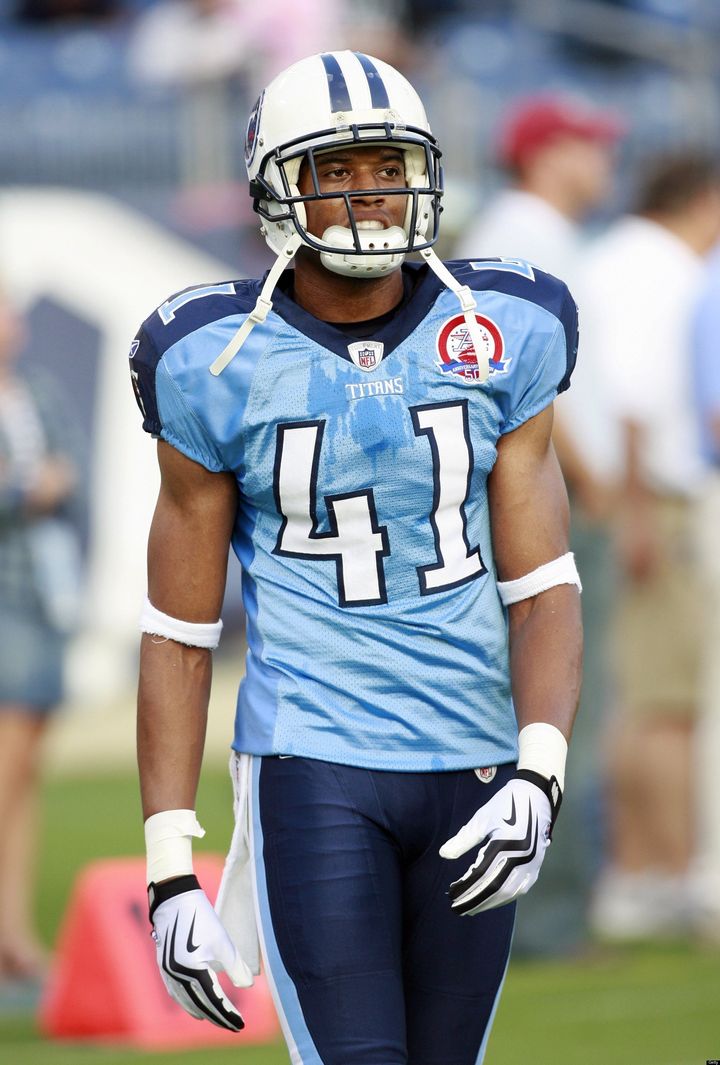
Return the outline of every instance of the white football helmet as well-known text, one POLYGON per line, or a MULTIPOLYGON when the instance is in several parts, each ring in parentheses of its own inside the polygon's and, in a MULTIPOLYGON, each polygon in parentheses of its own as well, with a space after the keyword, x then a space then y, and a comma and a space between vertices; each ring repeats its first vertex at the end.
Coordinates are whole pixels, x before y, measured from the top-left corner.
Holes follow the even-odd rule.
POLYGON ((246 138, 245 157, 255 210, 264 218, 263 232, 270 247, 279 255, 293 232, 299 235, 303 244, 320 252, 324 265, 335 272, 358 277, 378 277, 399 267, 407 253, 430 247, 437 240, 442 186, 441 153, 429 128, 423 104, 410 83, 390 65, 361 53, 341 51, 312 56, 296 63, 275 78, 260 97, 249 119, 246 138), (315 162, 316 153, 341 145, 373 145, 390 143, 404 154, 406 187, 383 191, 382 195, 401 195, 407 199, 404 224, 380 232, 358 230, 351 207, 352 197, 376 190, 354 190, 341 193, 320 191, 315 162), (308 233, 304 202, 334 197, 344 200, 351 226, 332 226, 321 237, 308 233), (302 196, 298 189, 299 170, 304 160, 314 181, 314 193, 302 196))
MULTIPOLYGON (((468 286, 460 284, 431 248, 438 236, 443 180, 438 144, 430 131, 422 102, 410 83, 390 65, 361 53, 341 51, 320 54, 301 60, 277 76, 259 98, 251 114, 246 133, 245 156, 254 208, 263 220, 262 233, 278 258, 268 273, 253 309, 210 368, 214 375, 220 374, 236 355, 255 326, 265 321, 272 308, 273 289, 302 244, 319 252, 323 266, 336 273, 357 278, 378 278, 399 268, 408 252, 418 252, 438 277, 457 297, 476 351, 483 351, 474 295, 468 286), (404 153, 405 187, 321 192, 316 165, 316 155, 340 145, 351 147, 389 144, 404 153), (377 230, 359 229, 352 210, 352 197, 402 195, 407 201, 403 225, 377 230), (331 198, 343 199, 350 226, 332 225, 320 236, 308 233, 305 203, 331 198), (314 192, 301 195, 297 184, 304 161, 313 179, 314 192)), ((480 381, 487 377, 488 365, 479 358, 480 381)))

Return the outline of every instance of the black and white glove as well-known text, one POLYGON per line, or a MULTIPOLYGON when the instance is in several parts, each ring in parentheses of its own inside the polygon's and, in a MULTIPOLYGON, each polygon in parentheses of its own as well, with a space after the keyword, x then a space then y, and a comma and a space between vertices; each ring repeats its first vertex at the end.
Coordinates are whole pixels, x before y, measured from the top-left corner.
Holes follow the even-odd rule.
POLYGON ((253 983, 253 974, 240 956, 195 876, 189 873, 156 885, 151 883, 148 888, 152 936, 156 944, 157 961, 163 981, 170 995, 187 1013, 196 1018, 209 1020, 217 1026, 236 1032, 244 1027, 243 1019, 221 987, 217 977, 217 971, 224 971, 236 987, 247 987, 253 983))
POLYGON ((475 847, 479 847, 477 858, 462 877, 450 885, 449 892, 453 912, 463 915, 472 915, 507 904, 530 889, 537 879, 562 799, 562 793, 556 777, 547 778, 532 770, 518 769, 515 776, 484 805, 476 813, 465 826, 442 846, 439 853, 445 859, 456 859, 475 847))

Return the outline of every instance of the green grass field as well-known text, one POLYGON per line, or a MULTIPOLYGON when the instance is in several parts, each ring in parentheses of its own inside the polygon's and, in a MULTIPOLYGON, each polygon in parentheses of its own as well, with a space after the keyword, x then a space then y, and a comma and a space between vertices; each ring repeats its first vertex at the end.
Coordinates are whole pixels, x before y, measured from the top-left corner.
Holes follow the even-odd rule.
MULTIPOLYGON (((720 1056, 720 953, 680 944, 598 952, 590 961, 518 962, 511 967, 486 1059, 486 1065, 702 1065, 707 1059, 720 1056)), ((140 853, 142 842, 139 804, 134 777, 127 775, 50 781, 46 788, 44 839, 38 902, 42 932, 52 943, 79 868, 96 857, 140 853)), ((213 1065, 240 1059, 244 1065, 281 1065, 289 1060, 283 1047, 244 1048, 239 1036, 238 1049, 206 1050, 185 1053, 149 1054, 126 1050, 44 1043, 36 1032, 31 1012, 10 1012, 0 998, 0 1061, 5 1065, 128 1065, 151 1061, 160 1065, 213 1065)), ((205 773, 198 802, 210 849, 220 850, 230 831, 230 787, 223 770, 212 770, 205 773)))

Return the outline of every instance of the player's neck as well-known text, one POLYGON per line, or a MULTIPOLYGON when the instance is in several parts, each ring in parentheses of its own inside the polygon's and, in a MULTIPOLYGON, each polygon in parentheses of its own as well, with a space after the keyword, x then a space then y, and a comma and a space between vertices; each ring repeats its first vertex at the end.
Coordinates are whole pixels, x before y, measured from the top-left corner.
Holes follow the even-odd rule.
POLYGON ((390 311, 401 302, 403 295, 402 271, 398 269, 386 276, 372 279, 356 279, 332 273, 320 263, 319 256, 310 253, 306 255, 299 254, 296 260, 294 280, 294 298, 297 303, 314 316, 326 322, 359 322, 378 317, 390 311))

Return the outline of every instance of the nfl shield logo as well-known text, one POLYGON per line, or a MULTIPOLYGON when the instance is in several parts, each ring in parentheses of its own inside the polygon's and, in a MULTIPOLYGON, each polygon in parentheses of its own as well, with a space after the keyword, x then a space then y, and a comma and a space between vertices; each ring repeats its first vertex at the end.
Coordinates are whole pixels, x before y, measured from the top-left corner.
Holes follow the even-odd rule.
POLYGON ((368 372, 372 370, 379 364, 382 359, 384 348, 383 342, 368 341, 352 343, 348 345, 348 350, 353 363, 359 368, 368 372))

